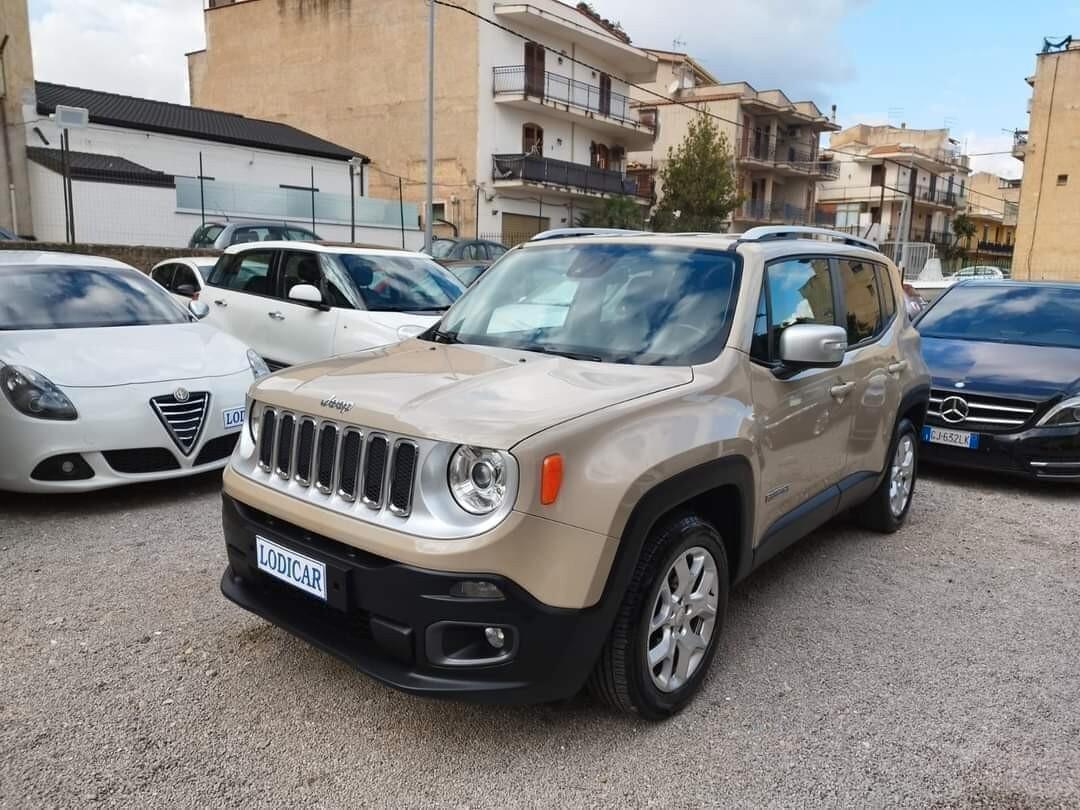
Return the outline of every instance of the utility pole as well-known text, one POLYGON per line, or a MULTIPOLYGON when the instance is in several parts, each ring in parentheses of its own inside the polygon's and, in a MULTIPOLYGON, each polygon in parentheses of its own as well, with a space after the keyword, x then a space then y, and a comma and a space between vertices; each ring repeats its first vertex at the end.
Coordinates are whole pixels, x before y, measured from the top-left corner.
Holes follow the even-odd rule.
POLYGON ((428 39, 427 43, 428 59, 427 118, 427 148, 425 223, 424 248, 426 252, 430 253, 432 248, 432 233, 434 170, 434 86, 435 66, 434 62, 435 54, 435 4, 432 0, 428 0, 429 9, 428 18, 428 39))

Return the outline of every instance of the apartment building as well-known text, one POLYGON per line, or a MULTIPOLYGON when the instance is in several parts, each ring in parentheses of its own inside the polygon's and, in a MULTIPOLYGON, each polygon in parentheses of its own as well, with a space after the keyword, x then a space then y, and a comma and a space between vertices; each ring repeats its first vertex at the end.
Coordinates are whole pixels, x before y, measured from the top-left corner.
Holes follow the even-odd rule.
POLYGON ((967 207, 965 213, 975 226, 975 234, 960 241, 968 262, 975 264, 991 264, 1009 268, 1013 256, 1020 195, 1021 180, 1005 178, 990 172, 976 172, 969 177, 967 207))
POLYGON ((1035 74, 1027 79, 1033 90, 1029 105, 1029 128, 1016 133, 1013 155, 1024 162, 1012 274, 1015 278, 1080 280, 1080 243, 1076 238, 1077 225, 1080 221, 1080 41, 1067 37, 1058 43, 1045 42, 1037 57, 1035 74))
POLYGON ((643 118, 656 123, 657 137, 650 150, 631 153, 630 157, 640 193, 650 188, 658 199, 662 192, 656 175, 666 161, 669 148, 680 144, 699 109, 715 115, 714 122, 726 136, 735 161, 737 188, 745 201, 732 215, 732 228, 739 230, 764 223, 810 223, 814 214, 816 181, 831 177, 836 167, 820 159, 819 148, 822 133, 836 131, 840 128, 811 101, 792 101, 780 90, 758 91, 746 82, 720 82, 686 53, 650 50, 659 62, 656 81, 631 90, 643 118))
POLYGON ((818 191, 818 217, 820 222, 846 230, 877 234, 880 241, 906 241, 934 243, 942 247, 953 242, 951 220, 967 207, 969 163, 956 140, 950 137, 948 129, 912 129, 903 124, 899 127, 858 124, 831 135, 825 158, 834 166, 833 176, 820 184, 818 191))
MULTIPOLYGON (((637 185, 625 173, 628 152, 650 147, 655 129, 631 103, 627 81, 655 81, 658 60, 594 17, 555 0, 533 0, 527 5, 478 0, 468 4, 480 17, 442 6, 436 8, 434 217, 444 233, 479 234, 513 244, 547 228, 573 225, 584 211, 615 195, 636 197, 637 185)), ((339 144, 360 144, 372 160, 370 186, 373 196, 398 194, 415 203, 424 201, 427 5, 386 0, 312 4, 303 0, 215 0, 204 13, 207 49, 188 55, 192 103, 285 121, 339 144), (267 54, 274 54, 273 69, 267 68, 267 54)), ((649 200, 641 198, 643 216, 649 200)))

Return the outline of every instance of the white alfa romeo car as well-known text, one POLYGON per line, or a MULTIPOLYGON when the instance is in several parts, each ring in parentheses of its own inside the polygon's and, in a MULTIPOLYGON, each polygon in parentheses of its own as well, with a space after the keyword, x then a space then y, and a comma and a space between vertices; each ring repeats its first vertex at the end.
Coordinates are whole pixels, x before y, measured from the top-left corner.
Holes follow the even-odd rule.
POLYGON ((0 459, 0 489, 19 492, 84 491, 140 481, 178 477, 224 467, 234 447, 245 418, 245 394, 253 380, 268 372, 261 358, 238 340, 203 322, 207 305, 194 301, 184 310, 163 288, 132 267, 109 259, 44 252, 0 252, 0 459))

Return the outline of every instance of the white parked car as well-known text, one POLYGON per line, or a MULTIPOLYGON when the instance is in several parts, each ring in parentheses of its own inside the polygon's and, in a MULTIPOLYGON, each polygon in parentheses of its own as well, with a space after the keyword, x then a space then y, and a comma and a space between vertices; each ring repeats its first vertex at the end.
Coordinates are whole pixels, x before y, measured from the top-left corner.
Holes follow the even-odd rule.
POLYGON ((251 382, 268 372, 260 357, 234 338, 198 320, 208 312, 205 303, 192 301, 186 310, 140 271, 110 259, 35 251, 0 253, 0 459, 0 489, 20 492, 85 491, 138 481, 171 478, 224 467, 245 421, 245 394, 251 382))
POLYGON ((974 265, 961 268, 954 274, 953 278, 957 280, 968 278, 995 279, 999 280, 1007 277, 1005 273, 999 268, 994 266, 974 265))
POLYGON ((199 299, 205 287, 205 279, 213 269, 217 261, 217 256, 209 257, 189 257, 166 260, 154 266, 150 273, 150 277, 164 288, 185 307, 189 301, 199 299))
POLYGON ((427 255, 406 251, 292 242, 263 242, 229 247, 211 272, 201 299, 211 307, 210 322, 254 348, 273 369, 396 343, 431 327, 464 290, 461 281, 427 255))

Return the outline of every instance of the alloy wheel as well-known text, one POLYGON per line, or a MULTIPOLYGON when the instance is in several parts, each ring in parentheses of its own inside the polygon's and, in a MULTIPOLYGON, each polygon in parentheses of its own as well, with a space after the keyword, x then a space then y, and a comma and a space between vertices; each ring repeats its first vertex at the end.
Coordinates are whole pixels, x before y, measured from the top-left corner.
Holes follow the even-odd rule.
POLYGON ((893 516, 897 518, 904 513, 909 501, 914 483, 915 467, 915 447, 914 440, 911 435, 905 434, 900 438, 895 452, 890 474, 889 506, 893 516))
POLYGON ((659 583, 646 633, 646 663, 654 685, 662 692, 673 692, 686 684, 700 667, 710 646, 718 610, 719 588, 716 560, 706 548, 697 546, 681 551, 659 583))

